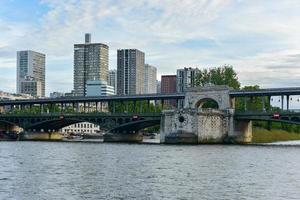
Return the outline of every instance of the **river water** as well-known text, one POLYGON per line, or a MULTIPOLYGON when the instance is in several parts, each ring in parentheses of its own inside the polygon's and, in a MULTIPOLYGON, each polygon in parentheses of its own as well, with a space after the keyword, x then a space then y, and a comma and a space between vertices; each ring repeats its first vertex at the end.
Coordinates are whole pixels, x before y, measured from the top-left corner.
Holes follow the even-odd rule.
POLYGON ((300 199, 300 146, 243 146, 221 145, 194 145, 188 146, 166 145, 132 144, 80 143, 50 142, 0 142, 0 199, 35 200, 65 199, 69 200, 90 199, 228 199, 300 199))

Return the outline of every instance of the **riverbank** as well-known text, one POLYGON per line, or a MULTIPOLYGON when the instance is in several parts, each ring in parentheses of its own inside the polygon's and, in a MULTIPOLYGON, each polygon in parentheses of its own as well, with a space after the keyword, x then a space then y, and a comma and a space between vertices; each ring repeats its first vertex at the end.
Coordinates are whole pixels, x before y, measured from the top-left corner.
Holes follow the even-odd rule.
POLYGON ((280 142, 285 141, 300 140, 300 133, 291 133, 283 130, 279 130, 275 129, 271 130, 270 131, 265 129, 259 128, 253 128, 253 134, 252 143, 265 143, 280 142))

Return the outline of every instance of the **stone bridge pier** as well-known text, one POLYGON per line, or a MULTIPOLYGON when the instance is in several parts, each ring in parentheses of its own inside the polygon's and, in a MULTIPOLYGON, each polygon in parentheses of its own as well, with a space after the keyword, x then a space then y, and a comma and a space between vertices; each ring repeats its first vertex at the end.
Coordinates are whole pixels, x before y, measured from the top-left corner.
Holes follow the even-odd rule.
POLYGON ((207 144, 224 143, 247 143, 251 142, 252 136, 252 125, 251 121, 238 121, 234 120, 234 99, 230 98, 229 92, 231 88, 224 86, 207 86, 199 88, 191 88, 186 93, 184 103, 184 108, 180 109, 163 111, 161 123, 161 143, 170 143, 168 144, 185 143, 199 144, 203 143, 207 144), (202 108, 206 102, 214 102, 217 107, 213 108, 202 108))

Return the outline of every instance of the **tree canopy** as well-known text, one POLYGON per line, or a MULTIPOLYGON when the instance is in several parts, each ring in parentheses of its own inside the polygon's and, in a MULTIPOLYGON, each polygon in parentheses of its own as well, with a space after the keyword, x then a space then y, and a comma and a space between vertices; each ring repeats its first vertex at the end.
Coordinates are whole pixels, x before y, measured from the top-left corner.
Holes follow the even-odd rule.
POLYGON ((207 69, 200 70, 195 79, 195 82, 197 86, 203 86, 206 84, 211 83, 215 85, 227 85, 235 89, 239 89, 241 84, 240 83, 238 80, 237 74, 234 70, 232 66, 228 65, 224 65, 224 66, 207 69))

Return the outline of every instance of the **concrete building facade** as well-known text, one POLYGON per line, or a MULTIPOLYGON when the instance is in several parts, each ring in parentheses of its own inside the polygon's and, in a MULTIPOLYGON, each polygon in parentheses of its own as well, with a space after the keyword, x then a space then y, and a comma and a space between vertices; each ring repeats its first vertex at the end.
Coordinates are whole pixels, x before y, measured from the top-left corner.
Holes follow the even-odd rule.
POLYGON ((144 78, 145 58, 145 53, 136 49, 122 49, 117 51, 117 94, 120 95, 129 95, 140 94, 144 93, 144 78))
POLYGON ((39 97, 44 97, 45 95, 45 58, 46 58, 45 54, 29 50, 24 50, 26 51, 18 51, 17 54, 17 82, 16 84, 17 88, 17 92, 18 94, 22 93, 30 95, 35 94, 39 97), (28 86, 28 79, 30 79, 31 83, 31 85, 36 85, 36 91, 28 90, 29 92, 25 92, 24 88, 25 86, 24 85, 28 86), (22 89, 22 82, 23 82, 25 81, 27 82, 23 84, 23 91, 22 89))
POLYGON ((66 96, 65 95, 65 93, 61 92, 54 92, 50 93, 50 98, 58 98, 66 96))
POLYGON ((37 81, 32 77, 28 77, 28 76, 23 80, 21 82, 21 93, 24 94, 28 94, 34 97, 42 97, 42 83, 41 81, 37 81))
POLYGON ((86 95, 84 96, 111 96, 115 94, 114 91, 114 87, 111 86, 107 84, 108 83, 104 81, 94 80, 93 81, 89 80, 86 84, 86 95))
POLYGON ((84 134, 93 134, 100 133, 100 126, 98 125, 86 122, 81 122, 83 123, 78 123, 62 128, 61 131, 63 133, 67 133, 84 134))
POLYGON ((178 69, 177 72, 177 81, 176 86, 177 92, 184 92, 188 89, 187 88, 195 87, 196 86, 195 82, 195 78, 200 72, 201 71, 197 68, 185 68, 181 69, 178 69))
POLYGON ((148 64, 145 64, 144 75, 144 93, 147 94, 156 93, 157 91, 156 83, 157 75, 157 68, 148 64))
POLYGON ((114 94, 117 94, 117 70, 109 70, 108 83, 108 85, 114 87, 114 94))
POLYGON ((75 44, 74 47, 74 96, 84 96, 86 93, 86 82, 92 80, 105 81, 107 82, 108 77, 109 55, 109 48, 106 44, 98 43, 91 43, 91 35, 86 33, 85 38, 85 44, 75 44))

